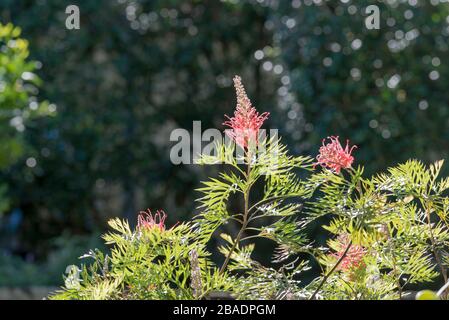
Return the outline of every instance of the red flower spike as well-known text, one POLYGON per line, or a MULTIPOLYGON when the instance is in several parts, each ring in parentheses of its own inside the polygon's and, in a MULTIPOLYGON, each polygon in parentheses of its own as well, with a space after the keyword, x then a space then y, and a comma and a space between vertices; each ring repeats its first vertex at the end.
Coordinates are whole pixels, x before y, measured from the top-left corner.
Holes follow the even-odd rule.
POLYGON ((160 210, 159 210, 153 215, 149 209, 146 211, 142 211, 139 213, 138 220, 138 229, 148 229, 157 228, 161 231, 165 231, 165 220, 167 215, 166 215, 164 211, 160 210))
POLYGON ((252 105, 251 102, 247 96, 246 92, 239 76, 235 76, 233 80, 237 96, 237 105, 233 117, 225 116, 228 120, 222 124, 228 126, 232 129, 226 129, 225 131, 228 136, 234 140, 237 144, 243 148, 248 148, 249 145, 253 143, 257 143, 259 131, 264 122, 268 118, 269 114, 267 111, 260 115, 252 105))
MULTIPOLYGON (((363 259, 367 252, 367 251, 363 246, 359 245, 352 244, 345 256, 338 266, 337 270, 345 271, 349 271, 358 269, 365 266, 363 259)), ((337 261, 342 257, 348 245, 349 241, 349 236, 345 234, 338 236, 337 240, 339 243, 339 249, 336 253, 330 254, 335 257, 337 261)))
POLYGON ((346 145, 344 149, 340 143, 338 136, 331 136, 327 138, 331 141, 326 144, 325 141, 327 140, 323 138, 322 145, 319 150, 319 154, 316 158, 317 162, 313 166, 320 165, 323 167, 328 168, 335 171, 335 173, 339 174, 342 168, 346 169, 351 167, 354 160, 354 158, 351 154, 356 147, 355 145, 349 148, 349 140, 347 140, 346 145))

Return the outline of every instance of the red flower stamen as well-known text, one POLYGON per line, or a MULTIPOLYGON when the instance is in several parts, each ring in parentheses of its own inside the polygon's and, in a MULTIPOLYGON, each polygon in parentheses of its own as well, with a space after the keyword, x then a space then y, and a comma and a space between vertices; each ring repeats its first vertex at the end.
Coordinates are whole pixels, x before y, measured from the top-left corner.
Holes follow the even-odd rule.
POLYGON ((322 145, 319 150, 319 154, 316 158, 317 162, 313 166, 320 165, 326 168, 333 170, 338 174, 339 174, 342 168, 346 169, 351 167, 354 160, 354 158, 351 154, 356 147, 355 145, 349 148, 349 140, 347 140, 345 149, 341 146, 338 136, 331 136, 327 138, 327 139, 331 139, 329 143, 325 143, 326 139, 322 140, 322 145))
MULTIPOLYGON (((352 244, 345 256, 342 260, 338 266, 336 270, 348 271, 349 270, 355 270, 365 266, 365 264, 363 260, 365 255, 366 255, 367 251, 364 247, 360 245, 352 244)), ((346 233, 342 235, 338 236, 337 240, 339 244, 337 252, 330 254, 338 261, 343 255, 349 243, 349 237, 346 233)))
POLYGON ((147 211, 142 211, 139 213, 138 220, 138 229, 148 229, 157 228, 161 231, 165 231, 165 220, 167 215, 166 215, 164 211, 160 210, 159 210, 153 215, 150 210, 149 208, 147 211))

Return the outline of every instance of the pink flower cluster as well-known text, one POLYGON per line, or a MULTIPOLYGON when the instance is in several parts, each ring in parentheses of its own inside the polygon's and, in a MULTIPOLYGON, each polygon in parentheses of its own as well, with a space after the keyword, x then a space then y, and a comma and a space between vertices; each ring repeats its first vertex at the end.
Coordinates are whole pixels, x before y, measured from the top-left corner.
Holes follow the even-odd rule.
MULTIPOLYGON (((336 269, 339 270, 346 271, 359 269, 361 267, 366 266, 363 260, 367 252, 367 251, 363 246, 359 245, 352 244, 345 256, 336 269)), ((339 243, 339 250, 331 255, 336 258, 337 261, 343 256, 349 243, 349 237, 346 233, 342 235, 338 236, 337 240, 339 243)))
POLYGON ((157 228, 161 231, 165 231, 165 223, 166 215, 164 211, 160 210, 159 210, 153 215, 149 209, 146 211, 142 211, 139 213, 138 220, 138 229, 150 229, 157 228))
POLYGON ((233 80, 237 96, 237 105, 233 117, 225 116, 228 120, 223 123, 223 124, 232 128, 225 130, 226 134, 236 142, 240 146, 247 149, 249 145, 257 143, 259 131, 264 122, 268 118, 269 114, 267 111, 260 115, 252 105, 249 99, 239 76, 235 76, 233 80))
POLYGON ((354 145, 349 149, 349 140, 347 140, 345 149, 340 143, 339 138, 335 136, 331 136, 327 138, 331 141, 326 144, 325 141, 327 140, 323 138, 322 145, 319 150, 319 154, 316 159, 318 161, 313 165, 320 165, 323 167, 328 168, 335 171, 335 173, 339 174, 342 168, 346 169, 351 167, 354 160, 354 158, 351 154, 354 149, 358 147, 354 145))

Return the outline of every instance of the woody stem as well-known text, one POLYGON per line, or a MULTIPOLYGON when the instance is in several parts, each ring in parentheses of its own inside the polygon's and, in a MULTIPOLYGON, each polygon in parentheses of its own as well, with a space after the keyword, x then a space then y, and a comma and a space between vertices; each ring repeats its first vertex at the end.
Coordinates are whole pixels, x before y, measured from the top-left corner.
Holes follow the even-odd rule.
MULTIPOLYGON (((244 232, 246 230, 249 220, 248 218, 249 214, 249 193, 251 187, 249 183, 248 186, 244 193, 244 208, 243 219, 241 227, 231 248, 226 256, 224 263, 220 269, 219 273, 223 273, 225 270, 230 260, 232 254, 241 240, 244 232)), ((248 182, 251 171, 251 158, 248 150, 247 155, 247 165, 246 178, 248 182)))
POLYGON ((316 296, 319 291, 323 286, 326 282, 332 273, 335 271, 346 256, 352 245, 352 240, 350 240, 345 250, 342 255, 338 260, 331 270, 325 275, 317 288, 309 299, 310 300, 314 300, 316 296))
MULTIPOLYGON (((428 207, 427 206, 426 211, 427 222, 429 229, 430 237, 432 250, 434 254, 436 262, 440 269, 445 283, 448 281, 447 275, 444 267, 440 258, 436 244, 431 223, 430 215, 430 211, 428 207)), ((443 292, 443 296, 445 296, 445 292, 443 292)))

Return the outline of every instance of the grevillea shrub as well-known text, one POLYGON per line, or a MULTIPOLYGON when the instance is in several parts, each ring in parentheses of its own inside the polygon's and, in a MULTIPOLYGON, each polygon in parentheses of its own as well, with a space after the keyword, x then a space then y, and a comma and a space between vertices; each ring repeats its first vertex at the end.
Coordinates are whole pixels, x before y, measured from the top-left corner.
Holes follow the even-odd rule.
POLYGON ((356 165, 356 149, 347 141, 343 148, 338 137, 332 136, 324 140, 316 158, 290 155, 279 139, 261 137, 258 133, 269 113, 259 114, 249 100, 239 77, 235 77, 237 107, 233 117, 228 117, 224 125, 231 127, 225 131, 234 143, 218 144, 214 155, 202 155, 198 165, 223 164, 228 168, 218 176, 205 181, 199 189, 198 213, 192 220, 169 227, 165 225, 165 212, 142 212, 138 217, 138 225, 133 231, 125 220, 115 219, 109 222, 112 231, 102 237, 112 248, 107 255, 95 249, 82 257, 92 259, 80 267, 71 266, 65 280, 65 287, 49 298, 55 299, 206 299, 221 296, 246 299, 403 299, 414 285, 444 287, 437 293, 427 292, 419 296, 446 299, 447 269, 449 265, 448 243, 449 178, 438 178, 443 161, 427 166, 416 160, 411 160, 372 177, 364 177, 363 166, 356 165), (223 262, 218 266, 210 259, 212 235, 222 232, 224 225, 233 223, 238 228, 235 234, 220 233, 223 243, 216 250, 223 254, 223 262), (267 250, 254 244, 255 238, 263 238, 275 244, 271 265, 264 265, 253 258, 257 250, 267 250), (329 221, 322 227, 330 233, 326 247, 307 237, 308 229, 320 221, 329 221), (301 283, 302 275, 313 263, 321 266, 321 275, 309 283, 301 283), (242 200, 241 210, 230 210, 229 202, 237 197, 242 200), (240 151, 241 157, 234 156, 238 147, 240 151))

